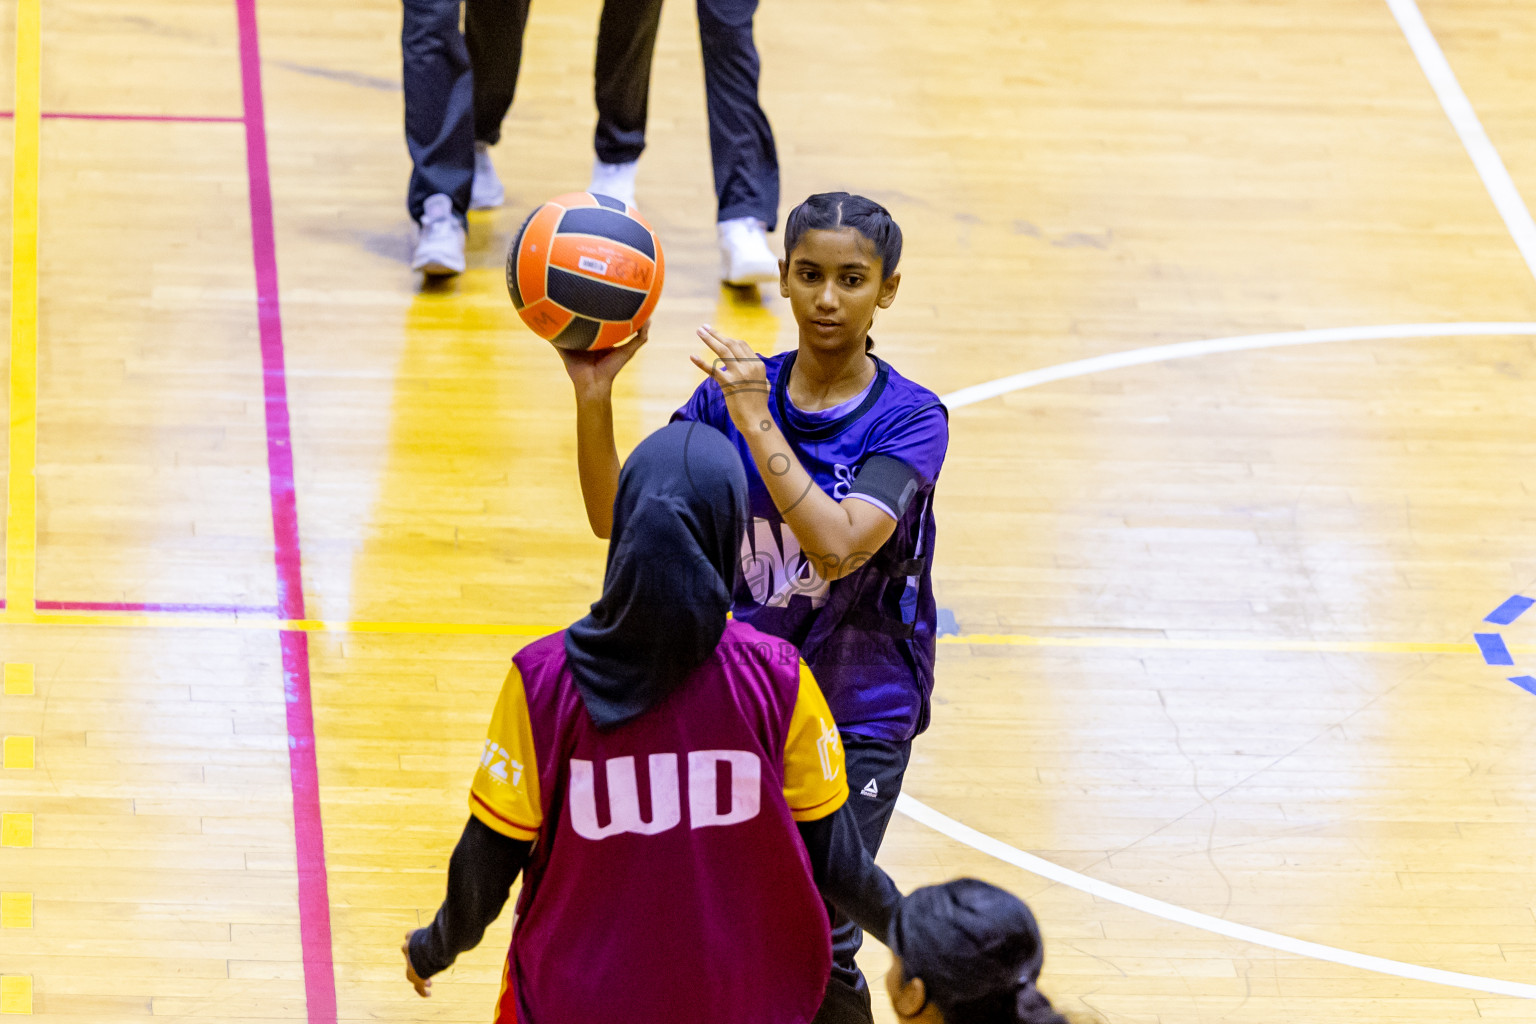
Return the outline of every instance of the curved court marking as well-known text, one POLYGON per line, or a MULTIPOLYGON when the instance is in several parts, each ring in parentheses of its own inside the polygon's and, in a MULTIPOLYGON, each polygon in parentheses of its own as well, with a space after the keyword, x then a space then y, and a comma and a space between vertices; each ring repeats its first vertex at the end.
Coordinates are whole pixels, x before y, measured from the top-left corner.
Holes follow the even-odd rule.
POLYGON ((1428 338, 1486 336, 1536 336, 1536 322, 1449 322, 1331 328, 1237 336, 1177 343, 1108 354, 1037 369, 960 389, 940 398, 952 410, 1016 391, 1051 382, 1129 367, 1223 353, 1348 341, 1383 340, 1408 340, 1428 338))
POLYGON ((1171 904, 1087 876, 1020 850, 965 825, 902 793, 899 797, 896 810, 958 842, 1024 870, 1095 897, 1174 922, 1277 950, 1383 974, 1519 998, 1536 999, 1536 985, 1517 983, 1395 961, 1294 938, 1232 922, 1171 904))
MULTIPOLYGON (((1168 920, 1276 950, 1384 974, 1518 998, 1536 999, 1536 986, 1404 963, 1303 940, 1229 921, 1174 905, 1104 882, 1027 853, 961 823, 902 792, 896 809, 910 818, 962 844, 1021 869, 1101 899, 1168 920)), ((1213 354, 1345 341, 1484 336, 1536 336, 1536 322, 1468 322, 1347 327, 1238 336, 1157 346, 1110 354, 1047 367, 964 388, 941 398, 951 410, 1041 384, 1122 368, 1213 354)))
MULTIPOLYGON (((1536 336, 1536 322, 1448 322, 1442 323, 1342 327, 1217 338, 1141 348, 1049 366, 956 390, 941 398, 951 410, 1027 388, 1116 369, 1215 354, 1346 341, 1485 336, 1536 336)), ((540 636, 558 629, 560 625, 287 619, 261 612, 217 614, 26 611, 0 606, 0 624, 66 627, 280 630, 299 632, 506 636, 540 636)), ((1259 639, 1235 637, 1179 638, 1140 636, 1049 637, 1014 634, 969 634, 939 638, 938 643, 976 645, 1320 653, 1382 653, 1387 654, 1478 653, 1479 648, 1472 642, 1259 639)), ((1515 653, 1536 653, 1536 646, 1510 646, 1515 653)))

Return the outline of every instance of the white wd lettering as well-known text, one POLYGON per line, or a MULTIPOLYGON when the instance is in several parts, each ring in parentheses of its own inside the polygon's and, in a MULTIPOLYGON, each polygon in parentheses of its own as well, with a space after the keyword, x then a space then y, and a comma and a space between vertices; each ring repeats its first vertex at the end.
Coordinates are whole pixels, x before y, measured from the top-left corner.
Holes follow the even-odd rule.
POLYGON ((591 761, 571 759, 570 809, 573 826, 578 834, 588 839, 599 840, 625 832, 653 835, 675 827, 681 819, 677 758, 675 754, 652 754, 648 759, 651 805, 651 822, 641 821, 636 778, 635 759, 632 755, 606 761, 606 774, 610 820, 607 826, 598 826, 593 765, 591 761))
POLYGON ((756 817, 760 809, 760 759, 750 752, 726 750, 707 750, 688 753, 690 827, 695 829, 736 824, 756 817), (718 811, 717 788, 717 766, 721 761, 730 765, 730 809, 723 814, 718 811))
MULTIPOLYGON (((600 840, 626 832, 651 836, 674 828, 682 821, 677 754, 649 754, 651 821, 641 821, 634 756, 609 759, 605 767, 608 792, 609 824, 599 826, 593 762, 574 758, 570 762, 569 806, 573 827, 585 839, 600 840)), ((733 750, 707 750, 687 753, 690 827, 694 829, 738 824, 757 817, 761 809, 761 761, 756 753, 733 750), (729 807, 720 811, 718 773, 721 762, 729 766, 729 807)))

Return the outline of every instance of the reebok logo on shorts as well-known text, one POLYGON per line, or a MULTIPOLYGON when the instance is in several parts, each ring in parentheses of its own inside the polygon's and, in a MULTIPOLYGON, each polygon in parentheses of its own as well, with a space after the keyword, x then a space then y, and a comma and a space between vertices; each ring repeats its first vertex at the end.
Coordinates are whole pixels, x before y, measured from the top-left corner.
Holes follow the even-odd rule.
POLYGON ((869 781, 860 791, 862 796, 876 799, 879 795, 876 779, 872 777, 869 781))

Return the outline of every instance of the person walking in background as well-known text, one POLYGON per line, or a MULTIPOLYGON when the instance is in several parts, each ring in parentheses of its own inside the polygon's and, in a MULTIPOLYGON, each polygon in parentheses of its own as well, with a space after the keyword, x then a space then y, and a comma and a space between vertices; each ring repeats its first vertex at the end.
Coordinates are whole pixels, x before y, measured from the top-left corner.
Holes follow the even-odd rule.
MULTIPOLYGON (((776 281, 779 265, 765 234, 776 226, 779 201, 779 175, 774 137, 758 98, 759 59, 752 33, 757 0, 697 0, 717 209, 721 281, 738 286, 776 281)), ((635 205, 635 180, 639 157, 644 149, 650 74, 661 8, 660 0, 618 0, 604 5, 599 25, 594 88, 598 117, 594 141, 595 158, 588 190, 635 205)), ((500 140, 501 126, 514 97, 530 0, 467 0, 466 23, 469 59, 474 71, 474 109, 473 208, 499 205, 505 195, 487 151, 500 140)))
POLYGON ((474 137, 472 83, 469 54, 459 25, 461 0, 403 0, 402 52, 406 139, 413 166, 406 199, 410 215, 420 228, 411 267, 432 277, 463 272, 466 223, 474 174, 474 137))
MULTIPOLYGON (((644 148, 650 74, 661 7, 659 0, 614 0, 603 5, 599 21, 594 74, 594 92, 598 114, 594 140, 596 158, 588 190, 615 197, 633 206, 635 166, 644 148)), ((530 0, 466 0, 465 34, 474 80, 474 178, 472 208, 500 206, 505 194, 487 151, 500 141, 502 123, 513 101, 519 73, 530 0)))
MULTIPOLYGON (((529 0, 404 0, 402 47, 406 138, 413 165, 408 191, 408 210, 420 228, 411 268, 432 277, 463 272, 468 210, 499 207, 506 198, 487 151, 498 140, 518 74, 529 0), (462 7, 465 29, 459 28, 462 7)), ((652 0, 635 4, 619 2, 604 7, 598 46, 599 153, 633 161, 642 146, 646 91, 657 20, 652 0), (605 149, 604 136, 617 140, 605 149)))
POLYGON ((776 226, 779 197, 779 172, 773 133, 758 98, 759 60, 753 36, 753 22, 758 0, 698 0, 697 7, 702 47, 714 182, 717 196, 717 226, 721 256, 721 281, 735 285, 767 283, 778 279, 778 260, 767 243, 766 232, 776 226))

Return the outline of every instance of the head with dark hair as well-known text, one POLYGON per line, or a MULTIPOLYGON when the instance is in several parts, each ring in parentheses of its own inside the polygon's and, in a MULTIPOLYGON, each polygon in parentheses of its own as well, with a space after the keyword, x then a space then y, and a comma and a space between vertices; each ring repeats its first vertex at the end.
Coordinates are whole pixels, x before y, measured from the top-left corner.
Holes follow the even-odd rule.
POLYGON ((1023 901, 1001 889, 976 879, 962 879, 917 890, 903 900, 891 922, 888 945, 897 956, 886 984, 899 1020, 922 1024, 1068 1024, 1036 986, 1043 961, 1043 943, 1035 918, 1023 901))
POLYGON ((902 232, 884 207, 864 197, 840 192, 814 194, 792 211, 784 227, 785 258, 781 263, 781 294, 789 299, 800 330, 800 345, 834 357, 866 352, 873 345, 867 337, 877 309, 890 307, 900 282, 898 267, 902 249, 902 232))
POLYGON ((880 273, 882 281, 896 274, 902 250, 903 234, 887 209, 866 197, 845 192, 812 194, 790 213, 784 228, 784 242, 787 260, 807 231, 851 229, 863 237, 880 259, 880 273))

